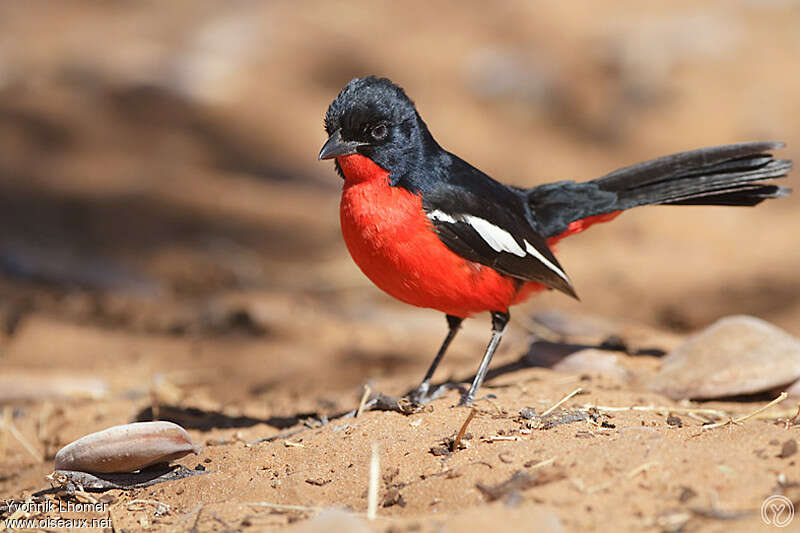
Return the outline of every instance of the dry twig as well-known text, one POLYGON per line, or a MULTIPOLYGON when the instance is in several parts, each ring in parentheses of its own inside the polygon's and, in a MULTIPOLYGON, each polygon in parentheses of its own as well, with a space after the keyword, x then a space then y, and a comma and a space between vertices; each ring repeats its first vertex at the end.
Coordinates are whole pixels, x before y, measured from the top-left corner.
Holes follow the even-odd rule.
POLYGON ((542 417, 544 417, 551 413, 570 399, 579 393, 582 392, 582 388, 579 387, 564 397, 540 415, 542 417))
POLYGON ((703 408, 684 408, 672 406, 639 405, 629 406, 606 406, 589 404, 585 404, 582 409, 597 409, 598 411, 615 412, 633 411, 644 412, 654 412, 658 414, 668 414, 670 413, 690 415, 695 414, 703 414, 720 417, 726 416, 726 412, 717 409, 703 408))
POLYGON ((367 384, 365 384, 363 393, 357 410, 354 417, 357 418, 361 415, 372 391, 370 386, 367 384))
POLYGON ((797 411, 792 417, 787 419, 783 421, 785 425, 786 430, 787 429, 797 424, 800 417, 800 403, 798 403, 797 407, 797 411))
POLYGON ((541 461, 535 464, 530 466, 529 469, 537 469, 554 463, 557 458, 557 456, 555 456, 551 458, 546 460, 541 461))
POLYGON ((377 442, 373 442, 371 455, 369 477, 368 500, 368 508, 367 517, 370 521, 376 519, 378 500, 379 479, 380 471, 380 463, 377 442))
POLYGON ((453 451, 460 449, 462 440, 466 432, 468 426, 471 421, 475 415, 476 409, 472 408, 453 441, 452 447, 453 451))
POLYGON ((765 405, 746 415, 736 418, 730 418, 726 421, 702 426, 703 430, 713 429, 731 424, 739 424, 765 411, 783 401, 788 397, 787 392, 782 392, 777 398, 765 405))

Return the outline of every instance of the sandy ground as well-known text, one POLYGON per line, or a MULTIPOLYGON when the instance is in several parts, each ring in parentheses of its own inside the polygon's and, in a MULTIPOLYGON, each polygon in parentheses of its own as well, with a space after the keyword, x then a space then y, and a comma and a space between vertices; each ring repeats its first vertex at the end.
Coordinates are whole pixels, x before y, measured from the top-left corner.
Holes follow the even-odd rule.
MULTIPOLYGON (((325 138, 320 125, 326 105, 353 74, 385 73, 405 85, 440 142, 497 177, 520 186, 602 174, 619 166, 682 149, 764 137, 789 141, 781 156, 800 158, 796 28, 800 15, 794 2, 662 3, 645 8, 630 2, 552 5, 509 2, 487 14, 482 4, 439 3, 426 18, 398 5, 242 4, 236 9, 186 1, 171 3, 171 10, 84 2, 36 6, 0 4, 0 147, 0 374, 30 388, 30 398, 3 406, 30 450, 7 431, 0 434, 0 500, 21 499, 48 487, 53 455, 61 446, 94 430, 155 416, 182 424, 202 450, 177 462, 207 472, 192 478, 104 496, 102 512, 116 531, 212 531, 282 529, 302 531, 758 531, 762 503, 772 494, 800 497, 792 401, 743 422, 705 429, 701 426, 754 412, 775 395, 700 403, 674 402, 640 385, 684 335, 729 314, 753 314, 800 336, 800 247, 796 246, 798 195, 751 209, 661 207, 632 212, 560 245, 559 258, 576 284, 581 303, 550 293, 512 310, 512 326, 497 355, 460 449, 447 448, 470 414, 453 390, 414 415, 366 411, 356 418, 336 418, 357 407, 364 387, 398 396, 417 384, 445 333, 445 319, 434 311, 409 308, 377 292, 352 264, 340 239, 337 220, 339 178, 314 156, 325 138), (537 356, 570 353, 572 345, 599 346, 613 334, 631 349, 618 354, 625 379, 532 366, 537 356), (580 387, 557 411, 581 409, 592 417, 546 429, 528 427, 520 409, 545 410, 580 387), (103 381, 98 398, 48 397, 58 383, 89 376, 103 381), (378 518, 366 520, 372 445, 380 461, 378 518), (566 329, 559 335, 536 324, 555 312, 566 329), (547 336, 555 345, 531 344, 531 331, 547 336)), ((437 382, 470 380, 489 336, 488 316, 469 321, 437 373, 437 382)))

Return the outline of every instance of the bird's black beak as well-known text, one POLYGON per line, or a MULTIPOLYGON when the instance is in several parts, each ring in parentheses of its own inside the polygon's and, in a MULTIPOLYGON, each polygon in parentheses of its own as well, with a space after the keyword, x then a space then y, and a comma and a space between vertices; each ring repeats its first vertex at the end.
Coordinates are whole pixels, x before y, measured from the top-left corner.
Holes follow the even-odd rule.
POLYGON ((341 128, 332 134, 322 148, 318 156, 318 160, 330 159, 341 156, 356 154, 358 147, 367 144, 362 142, 354 141, 346 141, 342 139, 341 128))

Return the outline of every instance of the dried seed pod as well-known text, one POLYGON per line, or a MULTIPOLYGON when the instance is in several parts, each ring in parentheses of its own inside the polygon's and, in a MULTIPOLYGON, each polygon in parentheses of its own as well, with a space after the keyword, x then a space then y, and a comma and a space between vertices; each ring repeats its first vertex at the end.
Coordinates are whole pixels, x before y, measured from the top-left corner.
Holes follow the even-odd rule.
POLYGON ((171 422, 160 421, 156 422, 142 422, 116 426, 84 436, 62 448, 55 456, 55 469, 100 473, 112 473, 133 472, 154 464, 165 463, 198 451, 187 432, 180 426, 171 422))

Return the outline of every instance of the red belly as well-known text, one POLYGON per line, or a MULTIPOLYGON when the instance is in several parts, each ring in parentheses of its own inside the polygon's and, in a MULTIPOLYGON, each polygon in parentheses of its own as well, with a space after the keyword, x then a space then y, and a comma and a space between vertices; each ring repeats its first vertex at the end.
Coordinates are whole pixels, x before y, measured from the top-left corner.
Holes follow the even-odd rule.
POLYGON ((373 283, 389 294, 402 301, 416 306, 436 309, 450 315, 461 317, 484 311, 506 311, 509 306, 545 288, 537 283, 527 283, 518 291, 518 283, 486 266, 463 259, 448 248, 440 241, 423 210, 420 196, 413 194, 402 188, 389 186, 386 172, 376 180, 376 166, 369 160, 360 156, 349 156, 339 160, 346 178, 341 200, 340 214, 343 237, 354 261, 373 283))

